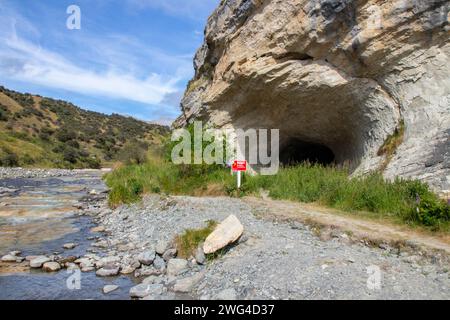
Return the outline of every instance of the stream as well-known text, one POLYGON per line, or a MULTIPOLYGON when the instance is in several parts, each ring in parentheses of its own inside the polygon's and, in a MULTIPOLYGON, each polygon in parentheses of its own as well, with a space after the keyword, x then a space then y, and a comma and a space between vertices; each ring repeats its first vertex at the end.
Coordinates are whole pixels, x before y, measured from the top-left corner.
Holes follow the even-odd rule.
MULTIPOLYGON (((43 178, 35 178, 31 179, 19 178, 6 179, 0 180, 0 188, 6 188, 12 192, 0 194, 0 257, 14 250, 20 250, 22 257, 33 255, 46 255, 59 254, 65 256, 83 256, 95 237, 101 235, 90 232, 91 228, 95 227, 91 217, 78 215, 76 206, 92 189, 99 193, 106 191, 106 187, 101 179, 102 172, 98 171, 85 171, 73 177, 43 178), (77 243, 76 248, 69 250, 63 249, 64 243, 77 243)), ((58 272, 49 273, 39 270, 30 269, 25 262, 20 264, 0 262, 0 299, 12 300, 41 299, 61 300, 68 299, 129 299, 129 288, 136 284, 131 276, 121 276, 106 278, 96 277, 95 272, 77 273, 72 270, 63 269, 58 272), (116 284, 120 288, 108 294, 103 294, 102 289, 107 284, 116 284)))

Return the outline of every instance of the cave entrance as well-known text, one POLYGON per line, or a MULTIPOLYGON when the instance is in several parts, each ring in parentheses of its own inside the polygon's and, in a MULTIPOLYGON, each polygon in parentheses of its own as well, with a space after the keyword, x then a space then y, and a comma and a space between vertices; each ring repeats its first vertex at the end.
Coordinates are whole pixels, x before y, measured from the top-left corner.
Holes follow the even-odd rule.
POLYGON ((280 163, 287 166, 295 165, 304 162, 308 162, 314 164, 320 164, 325 166, 333 163, 335 159, 335 156, 332 150, 326 146, 321 144, 303 141, 298 139, 291 139, 280 149, 280 163))

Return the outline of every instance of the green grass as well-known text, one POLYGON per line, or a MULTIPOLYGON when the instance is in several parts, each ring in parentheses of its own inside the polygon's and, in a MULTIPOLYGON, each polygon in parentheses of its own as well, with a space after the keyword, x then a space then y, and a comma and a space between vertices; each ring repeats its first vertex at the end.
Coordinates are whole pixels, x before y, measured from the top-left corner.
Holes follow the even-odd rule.
POLYGON ((236 190, 236 178, 230 175, 229 169, 218 166, 196 165, 175 165, 157 156, 152 156, 148 162, 142 165, 122 166, 105 177, 107 185, 111 188, 109 200, 111 206, 139 201, 144 193, 160 193, 192 195, 259 195, 261 190, 267 190, 272 198, 290 200, 308 203, 316 203, 356 215, 384 219, 399 223, 423 226, 431 230, 448 231, 450 223, 450 207, 433 193, 426 184, 416 180, 397 179, 393 181, 385 181, 379 172, 362 177, 350 178, 347 170, 341 168, 304 164, 293 167, 281 168, 277 175, 269 176, 254 176, 244 175, 241 190, 236 190))
POLYGON ((106 183, 111 190, 109 196, 109 204, 114 207, 123 203, 132 203, 137 201, 141 198, 142 194, 149 193, 158 193, 162 192, 170 194, 199 195, 213 195, 226 194, 225 190, 234 183, 234 179, 230 174, 229 170, 225 170, 215 166, 200 165, 196 166, 179 165, 175 165, 165 160, 161 157, 150 154, 147 163, 140 165, 133 165, 123 166, 106 175, 105 178, 106 183), (219 186, 219 190, 209 188, 216 185, 219 186))
POLYGON ((394 133, 388 136, 384 143, 378 151, 378 156, 384 155, 385 159, 381 166, 381 170, 385 169, 391 160, 397 149, 404 140, 405 128, 406 130, 405 124, 403 120, 401 120, 398 126, 394 131, 394 133))
POLYGON ((207 222, 207 226, 203 228, 199 229, 189 229, 185 230, 183 234, 177 236, 175 240, 176 246, 177 246, 178 256, 184 258, 188 258, 193 255, 196 249, 198 248, 199 244, 205 241, 209 234, 211 234, 217 225, 217 222, 211 220, 207 222))

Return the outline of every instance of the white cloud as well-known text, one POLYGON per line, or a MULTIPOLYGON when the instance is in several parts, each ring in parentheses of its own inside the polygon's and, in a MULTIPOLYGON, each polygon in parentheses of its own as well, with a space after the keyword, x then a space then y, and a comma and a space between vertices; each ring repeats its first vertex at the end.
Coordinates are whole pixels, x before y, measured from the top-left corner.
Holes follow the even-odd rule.
POLYGON ((6 76, 12 79, 50 87, 63 89, 79 93, 104 96, 112 98, 117 98, 152 104, 159 104, 166 95, 177 91, 176 83, 181 79, 177 77, 167 78, 157 74, 152 74, 142 79, 137 78, 132 74, 121 74, 114 71, 108 71, 100 73, 78 67, 58 54, 44 49, 17 37, 2 40, 8 49, 0 53, 3 59, 7 58, 14 62, 14 72, 8 74, 8 70, 0 70, 0 74, 6 72, 6 76))
POLYGON ((105 40, 92 37, 79 38, 79 40, 89 42, 84 48, 95 48, 85 53, 104 66, 95 70, 93 65, 84 60, 80 61, 68 58, 68 55, 44 49, 36 42, 40 35, 32 23, 10 8, 4 7, 0 11, 0 77, 48 87, 60 89, 93 96, 101 96, 109 98, 123 99, 148 104, 158 105, 168 100, 165 98, 181 90, 178 82, 187 78, 192 71, 190 57, 184 56, 172 56, 158 50, 147 47, 135 39, 129 39, 124 43, 127 38, 117 35, 105 40), (149 60, 162 64, 173 65, 174 70, 164 73, 150 72, 151 68, 142 68, 143 55, 147 55, 149 60), (133 56, 138 51, 141 57, 133 56), (26 40, 31 37, 34 41, 26 40), (79 65, 84 62, 83 68, 79 65))

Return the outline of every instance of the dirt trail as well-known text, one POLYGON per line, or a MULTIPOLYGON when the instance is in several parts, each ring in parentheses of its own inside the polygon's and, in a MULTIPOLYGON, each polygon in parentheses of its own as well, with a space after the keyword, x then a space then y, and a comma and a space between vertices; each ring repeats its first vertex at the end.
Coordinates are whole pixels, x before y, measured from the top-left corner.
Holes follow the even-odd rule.
POLYGON ((243 200, 251 206, 256 213, 261 217, 284 221, 298 221, 303 223, 316 225, 328 232, 335 229, 351 234, 355 238, 365 240, 375 244, 394 244, 408 246, 413 248, 422 247, 435 250, 441 250, 450 255, 450 235, 431 235, 423 232, 412 230, 405 226, 394 225, 384 221, 380 222, 372 220, 352 217, 344 213, 337 210, 321 207, 317 205, 288 201, 275 200, 264 198, 247 197, 243 200))

